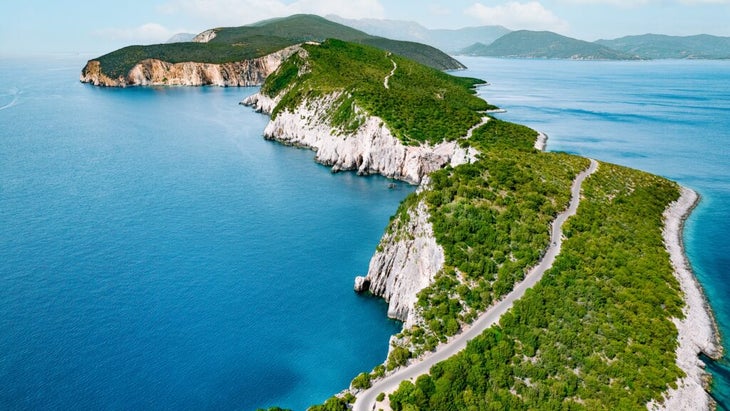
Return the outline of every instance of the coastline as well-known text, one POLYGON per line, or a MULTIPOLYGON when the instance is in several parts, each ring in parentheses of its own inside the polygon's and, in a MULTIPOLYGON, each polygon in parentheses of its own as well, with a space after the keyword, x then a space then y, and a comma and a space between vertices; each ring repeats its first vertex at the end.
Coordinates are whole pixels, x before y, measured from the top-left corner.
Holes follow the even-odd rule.
POLYGON ((677 388, 669 388, 664 395, 664 402, 651 401, 646 408, 654 410, 698 409, 709 410, 715 408, 715 402, 707 391, 710 376, 705 370, 705 365, 698 355, 703 354, 716 360, 722 356, 722 349, 718 329, 712 311, 694 274, 685 252, 682 235, 685 221, 699 202, 699 195, 694 191, 685 187, 680 187, 680 197, 668 206, 664 213, 665 225, 663 231, 663 238, 676 277, 679 282, 685 303, 683 311, 684 319, 673 319, 678 331, 678 345, 676 349, 677 365, 687 374, 676 382, 677 388))

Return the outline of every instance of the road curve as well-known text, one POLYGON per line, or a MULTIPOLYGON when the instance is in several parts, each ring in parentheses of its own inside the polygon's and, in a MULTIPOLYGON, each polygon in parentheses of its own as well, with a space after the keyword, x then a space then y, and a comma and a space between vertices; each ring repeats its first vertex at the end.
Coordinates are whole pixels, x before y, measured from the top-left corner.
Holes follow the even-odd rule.
POLYGON ((576 213, 580 200, 581 186, 584 180, 598 168, 598 162, 590 158, 590 166, 579 174, 573 182, 571 190, 571 199, 568 209, 559 214, 552 225, 550 245, 540 262, 530 270, 522 282, 516 285, 512 291, 482 314, 466 329, 459 334, 451 338, 448 342, 437 347, 436 351, 428 356, 423 360, 412 364, 374 383, 372 387, 358 394, 353 407, 353 411, 371 411, 375 409, 377 395, 382 392, 391 393, 397 389, 401 381, 408 379, 414 379, 420 375, 428 373, 432 366, 454 355, 466 347, 467 342, 480 334, 486 329, 497 322, 501 316, 511 308, 514 302, 525 294, 526 290, 534 286, 541 278, 546 270, 552 267, 556 257, 560 251, 562 243, 562 225, 568 218, 576 213))

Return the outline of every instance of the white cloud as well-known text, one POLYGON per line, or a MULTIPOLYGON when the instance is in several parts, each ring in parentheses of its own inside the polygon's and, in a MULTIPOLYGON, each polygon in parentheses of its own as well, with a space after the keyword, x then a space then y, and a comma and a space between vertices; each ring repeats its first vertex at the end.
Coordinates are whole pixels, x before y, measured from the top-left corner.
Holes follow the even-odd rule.
POLYGON ((218 26, 237 26, 275 17, 281 17, 299 13, 306 13, 322 15, 334 14, 346 18, 384 18, 384 9, 379 0, 356 0, 345 2, 334 2, 330 0, 297 0, 293 1, 273 0, 172 0, 158 8, 163 12, 172 14, 181 13, 199 19, 203 19, 202 23, 218 26))
POLYGON ((475 3, 464 11, 465 14, 475 17, 486 25, 501 25, 511 29, 549 30, 560 32, 564 32, 568 30, 568 26, 567 22, 559 18, 553 12, 543 7, 538 1, 532 1, 525 3, 521 3, 514 1, 507 1, 509 2, 491 7, 479 3, 475 3))
POLYGON ((157 23, 148 23, 137 27, 131 28, 107 28, 95 31, 95 34, 101 37, 116 41, 120 41, 128 43, 143 44, 162 43, 166 41, 175 34, 186 31, 184 30, 171 30, 157 23))

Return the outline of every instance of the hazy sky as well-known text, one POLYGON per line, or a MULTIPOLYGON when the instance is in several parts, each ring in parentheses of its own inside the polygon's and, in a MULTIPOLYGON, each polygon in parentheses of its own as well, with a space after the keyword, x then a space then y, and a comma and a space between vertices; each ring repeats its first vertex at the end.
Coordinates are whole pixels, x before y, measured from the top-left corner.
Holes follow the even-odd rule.
POLYGON ((705 33, 730 37, 730 0, 424 0, 360 0, 340 1, 318 0, 99 0, 1 0, 0 5, 0 55, 78 52, 96 54, 108 52, 125 45, 159 43, 179 32, 197 33, 211 27, 243 25, 267 18, 299 13, 334 14, 350 18, 368 17, 415 21, 429 28, 458 28, 468 26, 500 24, 511 29, 549 30, 585 40, 619 37, 625 35, 651 33, 685 35, 705 33))

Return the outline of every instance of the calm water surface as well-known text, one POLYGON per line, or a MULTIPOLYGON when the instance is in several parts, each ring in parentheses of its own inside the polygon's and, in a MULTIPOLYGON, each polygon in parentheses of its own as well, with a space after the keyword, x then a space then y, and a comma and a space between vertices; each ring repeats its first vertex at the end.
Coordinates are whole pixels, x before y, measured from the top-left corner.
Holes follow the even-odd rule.
MULTIPOLYGON (((260 135, 268 119, 236 104, 255 89, 186 88, 99 89, 77 83, 82 58, 56 58, 33 61, 0 60, 0 353, 0 409, 56 409, 250 409, 272 405, 302 409, 344 388, 353 376, 384 360, 388 337, 400 324, 386 320, 383 301, 357 297, 351 290, 353 277, 364 272, 388 218, 411 188, 404 185, 389 191, 387 179, 335 174, 312 163, 312 153, 264 141, 260 135)), ((484 78, 493 85, 479 90, 483 98, 508 110, 501 118, 526 124, 549 134, 548 149, 572 152, 661 174, 699 191, 704 198, 685 230, 688 254, 726 336, 730 325, 730 282, 730 178, 730 62, 650 62, 630 63, 462 59, 471 69, 461 74, 484 78)), ((713 394, 724 410, 730 402, 727 359, 709 365, 715 376, 713 394)))
MULTIPOLYGON (((688 222, 685 232, 686 249, 694 270, 704 288, 724 337, 725 352, 730 351, 730 217, 730 61, 585 62, 540 60, 507 60, 483 58, 459 58, 471 69, 458 74, 482 78, 490 82, 490 86, 480 89, 480 96, 507 110, 500 118, 528 125, 549 135, 548 150, 570 152, 663 175, 699 192, 703 199, 688 222)), ((708 364, 714 378, 712 393, 722 410, 730 409, 730 363, 726 359, 708 364)))
POLYGON ((190 88, 100 89, 77 82, 83 58, 55 58, 39 60, 0 60, 0 354, 0 409, 251 409, 276 405, 301 410, 345 388, 356 374, 384 361, 389 337, 400 325, 387 319, 383 301, 360 297, 352 292, 353 277, 363 273, 391 214, 412 188, 403 184, 388 190, 388 179, 358 177, 349 173, 333 174, 312 161, 313 153, 264 141, 261 135, 268 118, 236 104, 256 89, 190 88))

